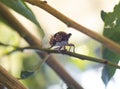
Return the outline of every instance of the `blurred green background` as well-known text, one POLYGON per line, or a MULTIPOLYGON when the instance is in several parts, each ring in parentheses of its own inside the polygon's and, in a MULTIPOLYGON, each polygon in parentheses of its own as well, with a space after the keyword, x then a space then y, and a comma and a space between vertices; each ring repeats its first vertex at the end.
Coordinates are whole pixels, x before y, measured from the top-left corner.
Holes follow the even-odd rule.
MULTIPOLYGON (((35 52, 34 50, 26 50, 22 52, 17 51, 9 55, 8 54, 12 49, 13 51, 13 47, 6 47, 0 46, 0 64, 5 68, 12 74, 17 78, 20 78, 21 72, 24 71, 28 72, 28 74, 34 72, 32 75, 24 79, 20 80, 24 85, 30 89, 66 89, 66 85, 64 83, 56 74, 51 68, 44 63, 36 72, 36 69, 40 66, 41 60, 35 52)), ((100 17, 100 14, 101 10, 110 11, 112 11, 112 8, 120 1, 118 0, 110 0, 112 1, 106 0, 48 0, 47 2, 56 9, 72 19, 86 27, 91 29, 101 34, 103 29, 103 23, 100 17)), ((76 52, 82 54, 86 55, 100 58, 101 56, 101 45, 87 36, 77 31, 72 28, 69 28, 63 23, 51 15, 41 9, 33 6, 29 4, 28 5, 32 10, 44 31, 45 32, 45 36, 42 40, 43 46, 46 48, 50 46, 49 44, 49 40, 51 36, 55 33, 59 31, 64 31, 68 33, 72 33, 72 35, 69 42, 75 44, 76 48, 76 52)), ((102 65, 87 61, 80 60, 75 58, 63 55, 55 54, 53 54, 66 69, 70 74, 72 76, 81 84, 82 84, 85 89, 104 89, 105 87, 100 78, 101 78, 100 70, 102 69, 102 65), (90 78, 94 78, 92 85, 89 80, 90 80, 90 78), (97 87, 100 86, 99 88, 97 87)), ((17 32, 16 32, 11 28, 6 25, 2 19, 1 17, 0 19, 0 42, 7 44, 8 44, 21 47, 28 46, 24 39, 19 36, 17 32)), ((36 26, 25 18, 12 10, 11 11, 26 28, 39 39, 41 39, 40 34, 36 26)), ((117 87, 113 89, 118 89, 117 87)), ((110 89, 109 87, 108 85, 108 89, 110 89)))

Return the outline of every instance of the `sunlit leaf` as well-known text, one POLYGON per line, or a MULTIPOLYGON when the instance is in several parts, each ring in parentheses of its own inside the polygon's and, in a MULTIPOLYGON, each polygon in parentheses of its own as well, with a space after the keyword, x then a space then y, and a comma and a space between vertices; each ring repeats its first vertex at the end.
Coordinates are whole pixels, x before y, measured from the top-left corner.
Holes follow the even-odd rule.
POLYGON ((15 31, 14 31, 9 27, 5 24, 1 22, 4 22, 4 18, 3 20, 0 16, 0 44, 1 42, 0 49, 0 56, 6 55, 13 50, 13 47, 7 46, 3 46, 2 43, 4 44, 15 45, 13 46, 18 46, 20 41, 20 37, 18 34, 17 35, 15 31))
POLYGON ((6 5, 14 10, 24 16, 28 19, 32 21, 34 23, 39 27, 39 31, 42 37, 44 36, 44 32, 40 25, 35 16, 31 10, 29 7, 28 9, 28 7, 24 2, 23 0, 0 0, 0 2, 4 3, 6 5))
MULTIPOLYGON (((105 26, 104 24, 104 28, 103 35, 108 38, 119 44, 120 44, 120 2, 119 4, 115 6, 114 11, 112 12, 107 13, 103 11, 101 13, 101 18, 103 19, 105 26)), ((102 72, 102 79, 106 86, 110 80, 113 76, 115 74, 116 68, 110 67, 112 66, 105 65, 102 72)), ((103 58, 108 60, 116 64, 118 64, 118 63, 120 59, 120 55, 119 55, 104 47, 103 48, 103 53, 102 51, 103 57, 103 58)))
POLYGON ((24 70, 30 71, 34 71, 39 70, 40 66, 41 59, 40 61, 39 58, 37 54, 33 53, 26 53, 28 54, 24 56, 23 59, 24 59, 23 62, 23 66, 24 70))

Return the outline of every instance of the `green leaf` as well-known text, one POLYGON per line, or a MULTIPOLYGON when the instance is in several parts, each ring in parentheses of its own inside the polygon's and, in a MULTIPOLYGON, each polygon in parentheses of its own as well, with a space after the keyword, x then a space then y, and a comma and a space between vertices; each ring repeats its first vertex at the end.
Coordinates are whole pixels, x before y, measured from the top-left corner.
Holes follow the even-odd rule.
POLYGON ((41 35, 42 38, 44 36, 44 32, 40 25, 35 16, 31 10, 29 7, 28 9, 28 7, 24 2, 24 0, 0 0, 0 2, 4 3, 6 5, 14 10, 25 17, 30 20, 34 23, 39 27, 39 31, 41 35))
POLYGON ((29 77, 34 74, 34 72, 22 71, 20 77, 20 79, 25 79, 29 77))
MULTIPOLYGON (((104 28, 103 35, 108 38, 119 44, 120 44, 120 2, 119 4, 115 6, 114 11, 112 12, 107 13, 103 11, 101 13, 101 17, 104 22, 105 26, 104 24, 104 28)), ((102 71, 102 79, 105 85, 109 84, 108 83, 115 73, 116 72, 116 68, 110 67, 112 66, 105 65, 102 71)), ((110 50, 104 47, 103 46, 102 55, 103 53, 103 58, 112 62, 116 64, 118 64, 118 63, 120 59, 120 55, 116 54, 110 50)))
MULTIPOLYGON (((112 66, 105 65, 102 71, 102 79, 105 84, 106 85, 107 85, 109 81, 114 74, 116 70, 116 68, 114 67, 110 67, 112 66)), ((108 59, 108 60, 114 62, 112 63, 118 64, 120 57, 119 55, 118 55, 106 48, 104 48, 103 51, 103 58, 108 59)))
POLYGON ((105 20, 106 16, 105 18, 106 14, 102 9, 101 13, 101 17, 104 22, 105 20))

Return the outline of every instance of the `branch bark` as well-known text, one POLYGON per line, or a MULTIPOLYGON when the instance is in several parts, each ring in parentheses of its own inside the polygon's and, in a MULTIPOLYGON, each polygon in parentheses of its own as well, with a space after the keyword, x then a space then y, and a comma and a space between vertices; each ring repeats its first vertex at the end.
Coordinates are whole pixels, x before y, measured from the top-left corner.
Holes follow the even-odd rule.
POLYGON ((69 18, 64 15, 49 5, 48 5, 46 1, 34 0, 24 0, 27 2, 31 4, 39 7, 51 14, 60 20, 64 23, 69 27, 75 28, 77 30, 87 35, 88 36, 89 36, 94 39, 100 42, 109 49, 115 52, 115 53, 120 54, 120 45, 107 38, 103 36, 98 34, 99 33, 94 32, 91 30, 81 25, 69 18))
MULTIPOLYGON (((18 32, 20 35, 21 36, 32 46, 34 46, 41 47, 41 43, 40 40, 39 40, 35 37, 29 32, 28 32, 26 28, 22 26, 20 22, 9 12, 8 8, 1 3, 0 4, 0 14, 6 21, 7 22, 8 22, 11 27, 15 29, 14 30, 18 32)), ((83 89, 80 84, 77 83, 69 74, 63 67, 63 65, 62 65, 52 56, 50 56, 48 60, 46 62, 61 78, 68 86, 73 88, 74 89, 83 89)), ((43 53, 38 53, 39 56, 44 59, 48 54, 45 52, 41 52, 43 53)))
POLYGON ((24 87, 26 86, 22 86, 24 85, 22 84, 15 78, 9 73, 8 74, 8 70, 7 72, 1 65, 0 68, 0 83, 1 83, 9 89, 28 89, 24 87))

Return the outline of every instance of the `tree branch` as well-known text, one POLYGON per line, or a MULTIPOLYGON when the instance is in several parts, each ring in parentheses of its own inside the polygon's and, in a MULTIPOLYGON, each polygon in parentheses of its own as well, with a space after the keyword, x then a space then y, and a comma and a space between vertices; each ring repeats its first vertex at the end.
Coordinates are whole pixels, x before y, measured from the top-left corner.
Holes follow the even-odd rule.
POLYGON ((1 66, 0 67, 0 83, 1 83, 9 89, 28 89, 24 87, 23 84, 22 84, 15 78, 9 73, 1 66))
POLYGON ((105 46, 111 50, 118 54, 120 54, 120 46, 116 43, 109 39, 101 35, 100 35, 97 33, 81 25, 69 18, 64 15, 49 5, 48 5, 46 1, 34 0, 24 0, 27 2, 34 5, 39 7, 43 9, 57 18, 67 25, 69 27, 75 28, 77 30, 87 35, 88 36, 89 36, 96 40, 100 42, 105 46))
MULTIPOLYGON (((0 4, 0 14, 13 29, 14 27, 14 30, 18 32, 20 35, 21 36, 32 46, 34 46, 41 47, 41 43, 40 40, 39 40, 35 37, 29 32, 27 30, 13 15, 9 12, 8 8, 1 3, 0 4)), ((62 65, 52 56, 50 56, 48 60, 46 62, 59 76, 68 86, 74 89, 83 89, 80 84, 75 81, 64 68, 63 65, 62 65)), ((48 54, 45 52, 41 52, 43 53, 37 52, 37 53, 43 60, 48 54)))

